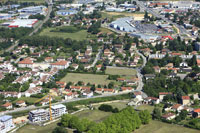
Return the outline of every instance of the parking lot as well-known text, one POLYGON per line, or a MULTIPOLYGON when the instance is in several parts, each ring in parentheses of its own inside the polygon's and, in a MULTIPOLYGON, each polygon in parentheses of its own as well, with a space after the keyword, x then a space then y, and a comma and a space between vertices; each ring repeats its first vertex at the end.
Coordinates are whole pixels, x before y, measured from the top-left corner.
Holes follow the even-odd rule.
POLYGON ((134 21, 133 24, 136 28, 136 29, 142 33, 158 33, 159 28, 154 24, 142 24, 141 21, 134 21))

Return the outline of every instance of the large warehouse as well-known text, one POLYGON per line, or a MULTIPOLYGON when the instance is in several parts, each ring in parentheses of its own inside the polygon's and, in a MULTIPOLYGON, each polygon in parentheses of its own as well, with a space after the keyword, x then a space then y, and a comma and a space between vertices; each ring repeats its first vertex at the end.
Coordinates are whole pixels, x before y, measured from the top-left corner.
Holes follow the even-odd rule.
POLYGON ((7 26, 11 28, 23 27, 32 28, 34 25, 35 24, 39 21, 36 19, 16 19, 10 22, 6 22, 2 24, 5 26, 7 26))
POLYGON ((130 17, 123 17, 125 18, 120 18, 114 21, 110 24, 110 28, 111 27, 118 30, 128 32, 136 32, 137 31, 134 25, 130 24, 132 23, 130 22, 134 20, 130 17))

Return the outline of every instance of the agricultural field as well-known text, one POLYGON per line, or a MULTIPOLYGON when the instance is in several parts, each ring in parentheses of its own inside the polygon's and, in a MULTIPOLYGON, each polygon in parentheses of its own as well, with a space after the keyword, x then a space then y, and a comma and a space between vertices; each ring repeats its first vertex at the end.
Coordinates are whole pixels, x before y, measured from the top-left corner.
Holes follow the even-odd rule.
POLYGON ((55 28, 47 28, 43 30, 40 34, 42 36, 56 37, 65 38, 63 39, 68 38, 70 38, 74 40, 82 40, 87 39, 88 35, 87 31, 85 30, 81 30, 77 32, 73 33, 59 32, 51 32, 51 30, 55 30, 55 28))
POLYGON ((133 132, 134 133, 199 133, 199 130, 192 129, 184 127, 177 125, 169 124, 158 121, 151 120, 153 121, 149 122, 151 123, 147 125, 142 125, 139 129, 133 132))
MULTIPOLYGON (((102 75, 88 74, 72 73, 67 73, 67 75, 62 79, 61 80, 61 81, 66 82, 73 82, 77 83, 79 81, 83 81, 84 83, 99 84, 105 85, 109 84, 112 80, 107 80, 108 76, 106 75, 102 75)), ((115 82, 114 80, 113 82, 115 82)))
POLYGON ((137 71, 136 73, 136 70, 132 69, 128 69, 118 68, 106 68, 106 74, 114 75, 118 75, 131 76, 136 75, 137 71))

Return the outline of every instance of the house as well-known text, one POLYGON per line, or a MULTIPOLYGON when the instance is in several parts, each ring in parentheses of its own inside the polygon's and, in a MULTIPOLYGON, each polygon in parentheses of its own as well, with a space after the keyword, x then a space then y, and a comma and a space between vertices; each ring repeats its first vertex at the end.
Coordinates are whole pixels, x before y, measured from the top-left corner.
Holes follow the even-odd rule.
POLYGON ((133 93, 133 97, 138 99, 138 101, 142 101, 142 93, 139 91, 134 91, 133 93))
POLYGON ((144 76, 146 80, 153 79, 155 78, 155 75, 153 74, 145 74, 144 76))
POLYGON ((50 89, 50 92, 52 96, 58 96, 59 94, 59 90, 57 88, 54 88, 50 89))
POLYGON ((29 59, 31 58, 26 58, 23 60, 18 62, 18 66, 22 68, 29 67, 27 68, 32 68, 33 66, 33 60, 29 59))
POLYGON ((54 63, 51 63, 51 67, 54 68, 54 67, 60 69, 65 69, 69 67, 70 62, 66 61, 58 61, 54 63))
POLYGON ((96 65, 97 71, 100 71, 102 67, 102 65, 100 64, 98 65, 96 65))
POLYGON ((162 118, 166 120, 171 120, 175 118, 177 116, 173 113, 169 113, 162 115, 162 118))
POLYGON ((130 91, 134 89, 131 87, 121 87, 121 91, 125 92, 123 91, 130 91))
POLYGON ((127 80, 124 78, 117 78, 117 81, 121 82, 125 82, 127 80))
POLYGON ((175 104, 171 107, 172 111, 176 112, 177 110, 179 112, 185 108, 180 104, 175 104))
POLYGON ((156 73, 160 73, 161 71, 160 67, 158 66, 154 66, 153 68, 156 73))
POLYGON ((7 109, 12 109, 13 105, 12 107, 12 103, 7 102, 1 106, 7 109))
POLYGON ((160 100, 158 98, 154 97, 146 97, 143 102, 145 104, 154 104, 152 105, 156 104, 159 104, 160 102, 160 100))
POLYGON ((70 89, 76 91, 81 91, 82 87, 80 86, 70 86, 70 89))
POLYGON ((188 96, 182 96, 181 100, 182 98, 182 103, 183 105, 187 105, 190 104, 190 97, 188 96))
POLYGON ((159 94, 159 98, 161 102, 165 96, 168 95, 172 95, 172 93, 170 92, 160 92, 159 94))
POLYGON ((47 63, 52 62, 54 61, 53 58, 54 57, 46 57, 45 60, 45 62, 49 62, 47 63))
POLYGON ((78 64, 72 64, 72 67, 75 69, 73 70, 77 70, 79 66, 78 64))
POLYGON ((3 115, 5 116, 0 116, 0 133, 7 133, 8 132, 15 127, 15 126, 13 122, 12 116, 8 115, 3 115))
POLYGON ((84 90, 82 94, 83 96, 88 98, 93 96, 93 91, 89 90, 85 90, 85 92, 84 90))
POLYGON ((26 105, 25 101, 21 100, 16 102, 16 106, 23 107, 27 106, 26 105))
POLYGON ((114 93, 114 89, 108 89, 104 88, 103 93, 106 94, 110 94, 114 93))
POLYGON ((95 91, 95 93, 102 94, 103 92, 103 88, 96 88, 95 91))
POLYGON ((192 113, 192 116, 195 118, 199 118, 200 116, 200 108, 196 109, 194 109, 192 113))
POLYGON ((71 92, 67 93, 65 96, 65 100, 69 100, 74 98, 73 93, 71 92))

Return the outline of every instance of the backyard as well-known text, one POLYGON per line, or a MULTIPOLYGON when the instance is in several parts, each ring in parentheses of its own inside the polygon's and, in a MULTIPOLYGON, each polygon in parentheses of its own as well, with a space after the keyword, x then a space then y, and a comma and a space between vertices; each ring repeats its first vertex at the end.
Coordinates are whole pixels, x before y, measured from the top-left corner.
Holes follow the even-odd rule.
POLYGON ((60 37, 65 39, 66 38, 70 38, 76 40, 82 40, 87 39, 88 34, 86 30, 81 30, 77 32, 72 33, 62 32, 52 32, 50 31, 57 29, 55 28, 47 28, 43 30, 40 34, 42 36, 58 37, 60 37))
MULTIPOLYGON (((99 84, 105 85, 109 84, 112 80, 107 80, 108 76, 106 75, 102 75, 88 74, 72 73, 67 73, 67 75, 62 79, 61 80, 61 81, 66 82, 73 82, 77 83, 79 81, 83 81, 84 83, 99 84)), ((114 80, 113 82, 115 82, 114 80)))

